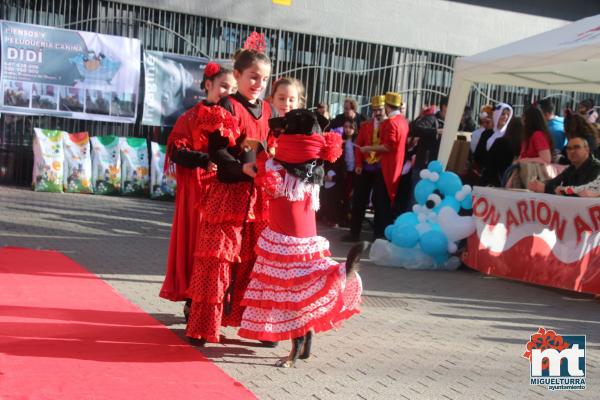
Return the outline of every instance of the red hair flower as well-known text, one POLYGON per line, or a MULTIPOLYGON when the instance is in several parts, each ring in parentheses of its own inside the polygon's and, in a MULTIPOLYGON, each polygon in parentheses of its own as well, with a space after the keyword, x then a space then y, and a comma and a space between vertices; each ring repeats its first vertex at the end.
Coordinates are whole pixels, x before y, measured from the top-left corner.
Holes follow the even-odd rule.
POLYGON ((219 64, 211 61, 205 67, 204 72, 204 76, 207 78, 211 78, 220 72, 221 68, 219 64))
POLYGON ((321 149, 320 156, 323 160, 330 162, 334 162, 341 156, 343 151, 342 148, 343 141, 341 136, 336 132, 327 132, 324 134, 325 142, 325 146, 321 149))
POLYGON ((243 49, 248 50, 253 50, 260 53, 264 53, 266 49, 266 42, 264 34, 253 31, 246 40, 244 44, 243 49))

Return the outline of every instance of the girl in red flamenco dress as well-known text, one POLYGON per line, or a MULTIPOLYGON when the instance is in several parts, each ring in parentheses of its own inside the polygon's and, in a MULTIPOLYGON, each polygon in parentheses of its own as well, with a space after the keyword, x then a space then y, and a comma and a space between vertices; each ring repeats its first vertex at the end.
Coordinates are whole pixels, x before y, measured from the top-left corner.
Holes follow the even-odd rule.
POLYGON ((258 255, 242 304, 246 306, 239 331, 239 336, 264 341, 279 341, 290 338, 293 342, 292 353, 276 362, 277 367, 292 367, 297 358, 309 358, 313 332, 325 331, 338 326, 345 319, 358 312, 362 288, 360 278, 353 268, 366 245, 362 242, 351 249, 345 264, 337 262, 330 258, 329 243, 324 237, 317 236, 315 212, 319 207, 319 187, 323 182, 323 160, 333 162, 342 155, 342 139, 336 132, 321 135, 316 116, 307 110, 293 110, 286 114, 283 121, 272 121, 273 125, 277 124, 283 126, 283 133, 278 137, 275 157, 259 165, 256 183, 264 187, 270 198, 268 227, 261 233, 256 249, 258 255))
POLYGON ((266 142, 269 131, 268 121, 274 113, 269 104, 258 99, 266 87, 271 70, 270 60, 264 53, 264 39, 254 33, 246 42, 244 49, 239 50, 234 57, 234 76, 237 82, 238 92, 221 100, 220 105, 236 121, 237 131, 216 131, 209 135, 208 149, 211 161, 217 165, 217 180, 211 186, 205 202, 203 216, 199 225, 194 267, 188 294, 192 301, 186 335, 200 344, 207 342, 220 342, 220 326, 239 326, 243 311, 241 302, 256 257, 254 248, 259 235, 266 225, 267 203, 262 191, 254 185, 256 151, 254 149, 259 142, 266 142))
POLYGON ((187 301, 183 311, 187 316, 189 305, 186 295, 192 272, 196 242, 196 236, 202 203, 210 184, 215 178, 215 166, 209 161, 208 150, 208 134, 217 129, 220 117, 218 113, 221 109, 215 105, 220 99, 232 93, 236 84, 231 70, 223 68, 218 63, 210 62, 205 67, 202 85, 208 97, 180 116, 177 121, 168 139, 165 169, 176 167, 176 178, 177 184, 174 215, 165 277, 159 296, 172 301, 187 301))

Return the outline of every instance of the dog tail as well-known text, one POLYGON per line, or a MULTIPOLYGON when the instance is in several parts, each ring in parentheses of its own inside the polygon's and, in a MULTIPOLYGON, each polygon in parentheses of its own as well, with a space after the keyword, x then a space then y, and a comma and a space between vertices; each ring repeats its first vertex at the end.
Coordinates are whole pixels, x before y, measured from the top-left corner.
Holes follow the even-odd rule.
POLYGON ((348 252, 346 260, 346 276, 349 277, 355 272, 357 272, 359 268, 359 261, 362 253, 369 247, 369 243, 364 241, 353 245, 348 252))

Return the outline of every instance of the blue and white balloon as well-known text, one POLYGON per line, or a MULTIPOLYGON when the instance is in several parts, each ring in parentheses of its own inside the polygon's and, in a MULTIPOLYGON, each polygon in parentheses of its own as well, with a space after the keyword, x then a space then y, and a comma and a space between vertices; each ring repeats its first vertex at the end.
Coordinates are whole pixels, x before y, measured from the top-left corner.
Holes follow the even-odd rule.
POLYGON ((397 218, 393 225, 386 227, 384 236, 396 247, 397 251, 410 251, 410 256, 406 259, 420 259, 419 267, 423 268, 423 259, 430 259, 432 263, 429 268, 443 268, 448 261, 450 255, 457 251, 457 242, 471 235, 475 229, 475 224, 472 217, 458 216, 461 209, 472 209, 472 191, 470 186, 462 184, 460 177, 452 172, 444 171, 441 163, 437 161, 432 161, 425 170, 420 171, 421 180, 415 185, 414 195, 416 203, 411 212, 404 213, 397 218), (416 257, 416 252, 423 252, 423 257, 416 257))

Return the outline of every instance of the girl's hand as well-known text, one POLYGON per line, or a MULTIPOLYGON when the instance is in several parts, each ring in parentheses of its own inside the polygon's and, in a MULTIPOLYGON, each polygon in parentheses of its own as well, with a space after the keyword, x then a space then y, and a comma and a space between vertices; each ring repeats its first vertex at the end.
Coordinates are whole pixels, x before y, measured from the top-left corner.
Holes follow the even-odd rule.
POLYGON ((211 162, 210 161, 207 167, 207 171, 210 172, 216 172, 217 170, 217 165, 211 162))
POLYGON ((247 163, 243 164, 242 168, 242 172, 247 175, 253 178, 256 176, 256 163, 254 162, 250 162, 252 163, 247 163))

